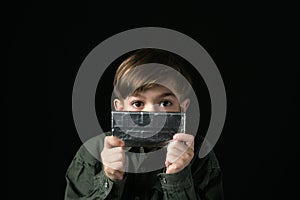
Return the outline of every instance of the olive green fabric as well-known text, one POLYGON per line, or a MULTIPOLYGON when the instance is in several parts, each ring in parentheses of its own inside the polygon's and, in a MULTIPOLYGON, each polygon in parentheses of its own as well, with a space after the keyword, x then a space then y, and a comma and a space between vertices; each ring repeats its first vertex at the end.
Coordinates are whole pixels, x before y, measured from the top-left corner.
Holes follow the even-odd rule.
POLYGON ((107 199, 111 200, 124 199, 128 200, 133 199, 151 199, 156 200, 160 199, 173 200, 197 199, 206 200, 219 200, 223 199, 223 195, 221 171, 216 157, 213 151, 208 154, 205 158, 200 159, 196 156, 186 168, 175 174, 168 174, 164 173, 165 169, 144 173, 125 173, 124 177, 122 181, 112 181, 107 177, 102 169, 102 165, 100 161, 100 153, 102 150, 105 133, 91 139, 81 147, 75 156, 68 169, 66 175, 67 184, 65 192, 65 200, 98 200, 107 199))

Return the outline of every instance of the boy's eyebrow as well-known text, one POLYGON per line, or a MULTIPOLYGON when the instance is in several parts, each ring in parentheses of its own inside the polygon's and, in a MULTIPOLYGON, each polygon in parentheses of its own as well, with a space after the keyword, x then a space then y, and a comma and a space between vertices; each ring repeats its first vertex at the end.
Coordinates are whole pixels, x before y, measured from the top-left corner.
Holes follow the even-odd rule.
POLYGON ((168 96, 172 96, 175 97, 175 95, 173 93, 169 92, 168 93, 164 93, 157 98, 161 98, 166 97, 168 96))
MULTIPOLYGON (((164 93, 158 96, 158 98, 162 98, 165 97, 170 96, 177 97, 171 92, 166 92, 168 93, 164 93)), ((144 96, 138 93, 132 95, 133 97, 137 97, 144 98, 144 96)))

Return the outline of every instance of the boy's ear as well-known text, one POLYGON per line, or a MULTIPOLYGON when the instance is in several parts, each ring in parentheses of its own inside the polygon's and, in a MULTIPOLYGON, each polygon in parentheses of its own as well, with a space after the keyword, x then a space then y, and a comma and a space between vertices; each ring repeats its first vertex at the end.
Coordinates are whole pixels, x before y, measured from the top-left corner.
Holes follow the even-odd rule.
POLYGON ((124 107, 124 105, 123 101, 122 101, 118 99, 114 99, 114 107, 116 111, 122 111, 124 107))
POLYGON ((180 105, 181 109, 181 112, 186 112, 186 111, 188 108, 190 104, 190 99, 188 98, 184 100, 183 100, 180 105))

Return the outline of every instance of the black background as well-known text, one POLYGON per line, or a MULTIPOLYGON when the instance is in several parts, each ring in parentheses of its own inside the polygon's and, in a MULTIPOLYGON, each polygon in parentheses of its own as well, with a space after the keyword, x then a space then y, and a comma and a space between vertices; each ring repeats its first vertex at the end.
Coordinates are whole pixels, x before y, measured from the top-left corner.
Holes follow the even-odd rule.
POLYGON ((117 5, 110 7, 103 5, 72 5, 68 4, 44 5, 26 4, 15 10, 9 28, 12 39, 8 40, 9 86, 8 93, 16 98, 12 101, 9 128, 16 130, 20 135, 17 140, 14 133, 9 139, 13 144, 7 149, 15 151, 9 158, 8 167, 13 169, 14 178, 9 178, 12 189, 11 195, 27 195, 41 199, 63 199, 66 182, 64 176, 67 168, 81 143, 74 126, 72 114, 72 90, 77 71, 85 58, 92 49, 108 37, 128 29, 147 26, 165 27, 179 31, 191 37, 204 47, 216 63, 222 76, 226 89, 228 104, 226 122, 221 137, 214 148, 223 172, 225 200, 254 199, 287 199, 293 196, 297 184, 292 182, 295 178, 296 147, 291 136, 296 134, 296 95, 298 91, 296 65, 291 59, 297 55, 292 51, 295 32, 294 16, 278 17, 267 15, 256 17, 237 14, 230 17, 223 15, 205 15, 199 14, 205 9, 194 5, 188 6, 176 5, 176 8, 166 5, 125 7, 117 5), (16 188, 23 188, 22 192, 16 192, 16 188), (38 190, 42 195, 36 195, 38 190))

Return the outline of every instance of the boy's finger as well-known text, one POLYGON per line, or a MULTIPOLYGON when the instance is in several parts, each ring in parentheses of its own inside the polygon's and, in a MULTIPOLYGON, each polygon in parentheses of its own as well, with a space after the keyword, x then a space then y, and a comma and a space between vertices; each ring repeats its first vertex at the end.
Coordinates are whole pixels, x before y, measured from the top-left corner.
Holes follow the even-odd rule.
POLYGON ((167 160, 165 162, 165 166, 168 167, 169 167, 169 165, 173 164, 167 160))
POLYGON ((108 167, 114 170, 123 171, 124 171, 125 165, 126 164, 122 161, 116 161, 118 162, 113 162, 108 165, 108 167))
POLYGON ((166 160, 167 162, 172 164, 173 163, 181 157, 179 156, 178 155, 171 152, 167 154, 166 160))
POLYGON ((192 145, 194 141, 194 136, 189 134, 182 133, 178 133, 174 135, 173 138, 175 140, 183 141, 184 142, 189 146, 193 148, 192 145))
POLYGON ((183 133, 176 133, 173 137, 174 140, 180 140, 180 141, 192 143, 194 140, 194 136, 189 134, 183 133))
POLYGON ((178 156, 181 156, 189 147, 185 144, 183 142, 174 140, 173 142, 169 143, 168 148, 167 146, 167 151, 170 152, 170 151, 173 152, 178 152, 178 156))
POLYGON ((124 160, 125 156, 123 155, 124 153, 123 149, 121 148, 123 147, 113 147, 115 148, 107 149, 105 152, 105 154, 103 154, 103 158, 104 158, 106 162, 112 162, 124 160))
POLYGON ((115 171, 114 176, 116 180, 122 180, 124 175, 124 172, 120 171, 115 171))
POLYGON ((112 180, 122 180, 123 178, 124 172, 116 170, 109 168, 107 168, 105 172, 107 177, 108 177, 112 180))
POLYGON ((183 133, 176 133, 173 137, 173 139, 181 141, 188 142, 192 143, 194 140, 194 136, 189 134, 183 133))
POLYGON ((106 136, 104 140, 104 148, 120 147, 123 147, 125 145, 123 141, 118 138, 114 136, 106 136))

